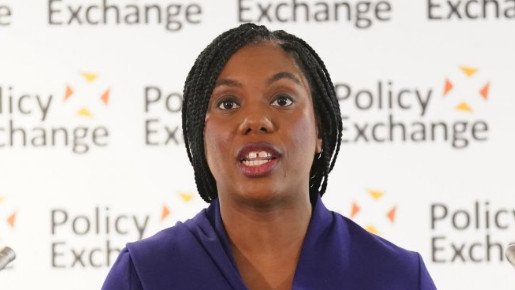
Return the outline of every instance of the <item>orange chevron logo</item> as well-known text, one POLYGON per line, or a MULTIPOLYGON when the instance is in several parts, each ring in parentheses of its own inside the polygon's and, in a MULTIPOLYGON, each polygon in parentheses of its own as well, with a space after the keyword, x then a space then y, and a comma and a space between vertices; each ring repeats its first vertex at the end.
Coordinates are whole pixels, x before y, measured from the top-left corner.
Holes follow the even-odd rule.
POLYGON ((170 214, 170 210, 166 204, 165 203, 162 207, 161 214, 161 219, 160 217, 161 222, 162 222, 167 219, 170 214))
POLYGON ((489 91, 490 83, 486 83, 481 89, 480 91, 480 95, 486 100, 487 100, 489 95, 489 91))
POLYGON ((73 95, 74 93, 73 89, 68 85, 66 85, 64 99, 65 101, 73 95))
POLYGON ((182 200, 186 203, 190 202, 192 200, 193 196, 193 194, 185 192, 181 192, 178 194, 182 200))
POLYGON ((111 87, 103 81, 99 74, 91 72, 82 71, 79 75, 72 77, 72 80, 67 83, 64 89, 63 100, 66 104, 73 108, 76 113, 75 115, 82 118, 91 118, 95 117, 95 114, 105 109, 109 105, 111 94, 111 87))
POLYGON ((475 111, 474 108, 482 106, 490 97, 491 82, 482 74, 480 69, 476 67, 465 65, 461 65, 452 75, 452 77, 448 77, 444 79, 442 94, 448 101, 454 103, 455 110, 466 113, 471 113, 475 111))
POLYGON ((95 81, 97 78, 97 74, 88 72, 82 72, 81 75, 86 81, 91 83, 95 81))
POLYGON ((360 207, 356 202, 353 202, 352 204, 352 208, 350 217, 353 218, 359 213, 361 208, 360 207))
POLYGON ((446 96, 453 88, 454 87, 452 82, 448 79, 446 79, 445 82, 444 86, 444 90, 443 95, 446 96))
POLYGON ((460 103, 456 106, 456 110, 466 112, 471 112, 473 111, 469 104, 466 102, 462 102, 460 103))
POLYGON ((389 219, 391 223, 394 223, 395 221, 396 213, 396 209, 397 207, 395 206, 388 211, 386 217, 387 215, 388 221, 389 219))
POLYGON ((16 219, 16 212, 14 212, 9 215, 8 216, 6 220, 8 225, 12 228, 14 228, 16 219))
POLYGON ((384 192, 376 190, 369 189, 367 190, 369 194, 373 199, 378 200, 384 195, 384 192))
POLYGON ((382 230, 395 224, 397 216, 397 205, 388 200, 388 196, 385 191, 376 189, 366 189, 363 193, 358 195, 351 205, 350 213, 349 217, 360 225, 365 229, 373 234, 380 235, 382 230))
POLYGON ((461 71, 468 77, 472 77, 478 70, 478 69, 473 67, 467 66, 460 66, 461 71))
POLYGON ((171 201, 163 203, 160 209, 160 220, 162 223, 170 220, 175 221, 181 220, 181 214, 187 218, 191 217, 191 214, 199 210, 193 210, 198 206, 194 201, 196 200, 197 194, 192 192, 186 191, 180 191, 171 195, 171 201), (182 213, 192 211, 186 215, 182 213))
POLYGON ((0 194, 0 244, 8 243, 8 239, 11 233, 16 229, 18 213, 9 202, 6 196, 0 194))

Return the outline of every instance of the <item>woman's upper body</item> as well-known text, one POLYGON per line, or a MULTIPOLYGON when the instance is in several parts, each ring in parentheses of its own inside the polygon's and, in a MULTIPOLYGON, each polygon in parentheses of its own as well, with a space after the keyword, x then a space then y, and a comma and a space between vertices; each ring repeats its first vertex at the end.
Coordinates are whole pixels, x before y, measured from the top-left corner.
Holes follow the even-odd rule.
POLYGON ((244 24, 219 35, 198 57, 185 82, 182 122, 185 143, 189 159, 194 168, 196 184, 200 194, 211 206, 192 220, 177 226, 143 242, 130 244, 122 254, 107 280, 104 289, 277 289, 339 289, 348 286, 352 289, 435 289, 418 255, 407 252, 368 234, 344 218, 328 211, 319 199, 325 191, 329 173, 332 169, 339 151, 342 128, 341 115, 334 88, 324 64, 314 50, 302 40, 283 31, 271 32, 263 26, 244 24))
MULTIPOLYGON (((430 290, 436 289, 427 271, 421 258, 417 253, 404 250, 381 238, 369 233, 345 217, 326 209, 321 200, 317 200, 296 268, 291 289, 315 289, 430 290)), ((192 219, 165 230, 145 240, 128 244, 119 257, 103 286, 102 290, 219 289, 232 289, 243 290, 248 288, 241 276, 231 253, 229 242, 221 217, 219 202, 215 200, 209 207, 192 219)))

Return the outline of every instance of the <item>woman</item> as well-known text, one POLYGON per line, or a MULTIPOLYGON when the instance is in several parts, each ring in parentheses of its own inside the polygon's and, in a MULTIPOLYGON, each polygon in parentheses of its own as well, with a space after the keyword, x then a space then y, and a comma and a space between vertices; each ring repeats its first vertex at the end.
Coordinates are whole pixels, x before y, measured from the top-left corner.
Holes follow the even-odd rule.
POLYGON ((263 26, 245 24, 220 35, 200 54, 189 74, 184 87, 183 128, 187 152, 195 171, 195 179, 200 195, 211 205, 192 219, 165 230, 150 238, 126 245, 104 284, 103 289, 371 289, 393 289, 397 290, 436 289, 419 255, 402 249, 365 231, 351 221, 325 208, 320 198, 326 189, 328 174, 334 165, 339 150, 342 126, 339 107, 332 82, 322 61, 313 49, 303 41, 283 31, 270 32, 263 26))

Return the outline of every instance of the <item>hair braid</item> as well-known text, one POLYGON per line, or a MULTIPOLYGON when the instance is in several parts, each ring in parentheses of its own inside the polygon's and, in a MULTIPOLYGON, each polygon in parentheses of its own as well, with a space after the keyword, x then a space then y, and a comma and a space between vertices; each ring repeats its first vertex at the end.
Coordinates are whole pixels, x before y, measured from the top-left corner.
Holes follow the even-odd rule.
POLYGON ((290 43, 283 45, 286 50, 295 52, 294 57, 298 59, 300 54, 306 56, 299 60, 301 68, 308 79, 312 91, 314 110, 321 123, 325 124, 324 129, 321 135, 322 138, 323 150, 319 159, 315 157, 310 175, 310 179, 316 180, 310 186, 310 193, 312 200, 318 193, 323 194, 327 186, 329 172, 332 170, 331 157, 336 158, 332 156, 335 146, 339 148, 339 143, 329 142, 335 138, 340 138, 340 131, 341 117, 337 100, 335 96, 333 85, 328 86, 327 74, 323 67, 323 63, 319 62, 319 57, 312 54, 313 50, 309 50, 304 44, 294 37, 290 37, 290 43), (319 97, 319 95, 330 96, 329 98, 325 97, 319 97), (335 102, 337 110, 335 110, 335 102), (326 118, 332 118, 327 120, 326 118))
POLYGON ((337 135, 335 136, 337 141, 335 145, 336 151, 332 152, 333 153, 329 167, 329 173, 333 168, 340 148, 341 142, 342 130, 343 126, 342 125, 341 114, 339 104, 336 97, 336 93, 331 79, 329 74, 323 61, 315 51, 303 40, 293 35, 288 34, 282 31, 280 32, 284 33, 286 38, 291 39, 292 42, 296 43, 300 43, 300 48, 308 50, 310 57, 314 58, 317 69, 316 71, 321 75, 321 78, 325 87, 325 90, 328 94, 328 98, 321 99, 326 102, 329 106, 331 112, 328 116, 332 118, 331 122, 328 123, 328 125, 333 125, 334 123, 337 127, 335 132, 337 135))

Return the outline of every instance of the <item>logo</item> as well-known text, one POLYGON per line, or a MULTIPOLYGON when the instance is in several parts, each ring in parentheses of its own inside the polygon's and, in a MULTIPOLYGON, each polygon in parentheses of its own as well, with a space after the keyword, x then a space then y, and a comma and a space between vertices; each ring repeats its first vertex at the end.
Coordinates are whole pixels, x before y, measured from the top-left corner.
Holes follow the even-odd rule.
POLYGON ((48 24, 52 26, 125 26, 132 27, 137 26, 162 25, 166 31, 173 32, 180 31, 187 25, 193 25, 201 23, 202 19, 202 8, 199 4, 174 1, 160 1, 144 4, 142 2, 133 0, 118 1, 106 0, 84 1, 58 0, 48 0, 48 24))
MULTIPOLYGON (((17 211, 13 207, 8 200, 6 196, 0 194, 0 246, 11 245, 12 234, 16 231, 17 211)), ((12 263, 9 267, 8 268, 12 267, 12 263)))
POLYGON ((146 86, 144 89, 144 112, 147 117, 144 126, 145 144, 148 146, 174 146, 181 145, 184 143, 182 135, 181 122, 181 114, 183 98, 182 94, 176 91, 166 92, 161 88, 157 86, 146 86))
POLYGON ((489 129, 488 122, 480 117, 485 113, 487 100, 491 97, 491 84, 481 72, 476 68, 468 66, 461 66, 457 73, 452 73, 450 77, 444 78, 444 82, 432 87, 420 87, 416 85, 409 85, 399 84, 391 80, 378 80, 363 88, 357 88, 347 83, 335 83, 335 90, 341 105, 343 126, 342 142, 349 143, 382 144, 424 144, 431 143, 448 144, 454 149, 465 149, 473 144, 487 141, 489 136, 489 129))
POLYGON ((8 26, 10 26, 12 22, 11 21, 12 12, 11 7, 6 4, 4 4, 0 3, 0 28, 8 26))
POLYGON ((5 117, 0 120, 0 149, 10 149, 69 148, 74 154, 85 154, 93 148, 107 146, 109 139, 109 129, 102 124, 101 117, 105 115, 111 96, 111 91, 108 86, 93 73, 83 72, 61 88, 62 93, 36 92, 10 85, 0 87, 0 116, 5 117))
POLYGON ((79 77, 74 79, 66 85, 63 97, 63 101, 66 107, 74 112, 76 116, 84 118, 94 118, 97 113, 104 113, 109 103, 110 97, 110 87, 99 78, 98 74, 89 72, 81 72, 79 77))
POLYGON ((269 24, 274 23, 278 24, 303 22, 306 23, 333 23, 346 22, 359 29, 364 29, 369 28, 378 23, 390 21, 392 16, 392 4, 388 1, 316 1, 318 2, 298 0, 276 1, 238 0, 238 18, 239 22, 249 22, 269 24))
POLYGON ((190 218, 200 210, 200 208, 197 203, 198 199, 198 194, 185 191, 182 191, 172 195, 172 199, 167 202, 163 203, 160 218, 161 223, 165 223, 169 225, 174 225, 178 221, 183 221, 188 218, 190 218))
POLYGON ((505 246, 514 241, 513 232, 515 228, 515 208, 502 203, 494 202, 490 200, 473 200, 466 203, 458 204, 435 202, 430 205, 431 254, 432 262, 439 264, 455 264, 500 263, 504 261, 505 246))
POLYGON ((389 230, 395 224, 397 211, 397 205, 392 203, 386 195, 384 191, 378 190, 368 189, 364 195, 359 195, 352 203, 349 217, 361 226, 371 233, 378 235, 382 235, 382 233, 389 230))
POLYGON ((490 82, 487 80, 482 80, 478 68, 467 66, 460 66, 459 69, 460 74, 456 75, 451 78, 446 78, 444 83, 443 94, 444 98, 449 102, 451 102, 456 110, 462 112, 471 113, 479 107, 482 107, 489 98, 490 92, 490 82))
POLYGON ((428 12, 427 16, 429 20, 436 21, 458 21, 469 20, 474 21, 492 19, 515 19, 515 2, 511 1, 485 0, 427 0, 427 4, 428 12))

